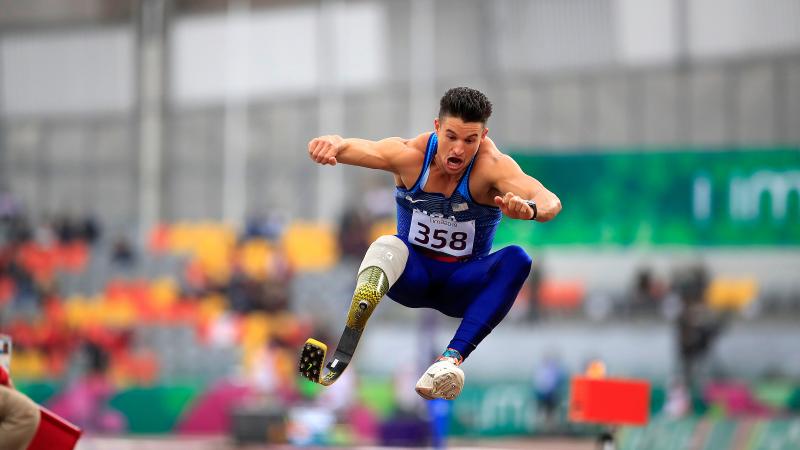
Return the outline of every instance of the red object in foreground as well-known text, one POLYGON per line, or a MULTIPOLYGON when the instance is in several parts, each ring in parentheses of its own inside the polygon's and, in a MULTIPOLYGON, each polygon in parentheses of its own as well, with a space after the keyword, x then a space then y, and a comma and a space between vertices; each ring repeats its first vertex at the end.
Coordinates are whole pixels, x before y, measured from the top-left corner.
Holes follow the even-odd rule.
POLYGON ((82 430, 44 407, 40 407, 41 413, 41 419, 40 424, 34 437, 27 450, 73 450, 80 437, 82 430))
POLYGON ((0 366, 0 385, 6 386, 10 386, 10 378, 7 371, 5 369, 1 364, 0 366))
POLYGON ((592 378, 580 376, 572 379, 571 384, 569 408, 569 420, 576 422, 583 422, 610 425, 644 425, 648 422, 650 406, 650 386, 648 382, 639 380, 604 378, 592 378))

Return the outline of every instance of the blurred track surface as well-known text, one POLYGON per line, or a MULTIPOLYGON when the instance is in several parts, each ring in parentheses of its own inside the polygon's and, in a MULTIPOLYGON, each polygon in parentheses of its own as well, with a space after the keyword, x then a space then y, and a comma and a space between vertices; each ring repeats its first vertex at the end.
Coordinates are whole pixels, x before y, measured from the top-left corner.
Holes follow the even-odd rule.
MULTIPOLYGON (((225 437, 171 438, 120 438, 86 437, 78 443, 77 450, 267 450, 286 450, 296 448, 303 448, 309 450, 315 450, 315 447, 294 447, 286 445, 255 445, 237 446, 225 437)), ((469 449, 474 450, 504 450, 519 449, 542 450, 589 450, 594 448, 592 440, 583 439, 509 439, 487 440, 453 440, 448 447, 449 450, 469 449)), ((362 446, 357 448, 363 450, 414 450, 420 447, 392 447, 362 446)), ((326 450, 350 448, 354 447, 320 447, 326 450)))

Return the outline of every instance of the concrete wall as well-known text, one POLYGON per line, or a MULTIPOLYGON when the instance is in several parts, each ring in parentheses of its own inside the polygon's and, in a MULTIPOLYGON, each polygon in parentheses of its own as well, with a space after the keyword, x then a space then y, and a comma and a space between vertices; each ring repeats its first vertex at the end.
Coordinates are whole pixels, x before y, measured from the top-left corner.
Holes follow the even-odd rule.
MULTIPOLYGON (((755 0, 690 2, 684 18, 679 0, 630 0, 376 1, 284 3, 272 8, 172 17, 162 43, 165 54, 163 116, 160 156, 160 217, 166 220, 223 218, 225 155, 235 151, 244 157, 245 213, 277 208, 296 218, 316 218, 328 202, 336 210, 360 199, 358 192, 390 178, 341 166, 322 172, 307 161, 304 147, 311 136, 332 132, 369 138, 412 135, 430 129, 440 93, 454 85, 470 85, 485 90, 496 106, 490 123, 491 135, 503 148, 561 152, 624 148, 700 148, 799 145, 800 136, 800 29, 796 1, 776 0, 765 6, 755 0), (325 196, 335 187, 345 194, 325 196)), ((142 78, 152 75, 138 66, 149 57, 140 49, 136 26, 113 24, 94 27, 12 28, 0 34, 0 184, 8 186, 36 216, 61 212, 96 213, 109 225, 135 226, 140 213, 141 148, 142 78)))

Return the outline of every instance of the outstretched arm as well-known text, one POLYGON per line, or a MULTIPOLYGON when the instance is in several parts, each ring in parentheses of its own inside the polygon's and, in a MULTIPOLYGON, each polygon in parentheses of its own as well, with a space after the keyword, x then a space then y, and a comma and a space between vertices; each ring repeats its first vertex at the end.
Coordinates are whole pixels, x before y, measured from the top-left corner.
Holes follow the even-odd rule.
POLYGON ((320 164, 334 165, 338 163, 388 171, 399 175, 406 167, 414 162, 413 153, 409 149, 418 148, 421 141, 424 150, 423 136, 427 141, 427 135, 421 135, 414 139, 408 140, 396 137, 375 141, 353 138, 346 139, 336 135, 327 135, 312 139, 307 146, 310 158, 320 164))

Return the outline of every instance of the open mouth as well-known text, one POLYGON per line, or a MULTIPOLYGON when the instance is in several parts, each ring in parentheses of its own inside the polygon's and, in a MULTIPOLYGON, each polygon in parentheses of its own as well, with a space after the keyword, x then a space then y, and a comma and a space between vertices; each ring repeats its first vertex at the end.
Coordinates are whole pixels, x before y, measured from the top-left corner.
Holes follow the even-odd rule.
POLYGON ((446 164, 449 169, 457 169, 462 165, 463 161, 461 158, 455 157, 448 157, 446 161, 448 163, 446 164))

